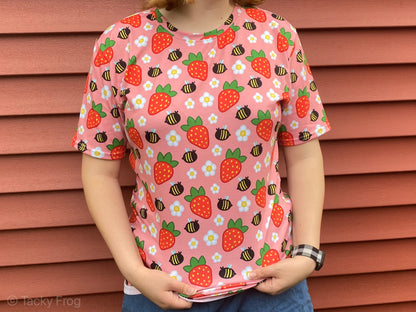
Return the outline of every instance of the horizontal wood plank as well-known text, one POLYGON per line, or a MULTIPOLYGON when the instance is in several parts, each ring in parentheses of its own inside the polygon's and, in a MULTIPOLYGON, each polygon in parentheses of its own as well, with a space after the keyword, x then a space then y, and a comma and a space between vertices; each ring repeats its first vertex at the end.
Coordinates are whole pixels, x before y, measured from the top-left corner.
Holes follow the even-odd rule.
POLYGON ((338 308, 330 309, 315 309, 315 312, 393 312, 391 311, 398 312, 414 312, 416 305, 416 300, 411 302, 407 302, 390 304, 378 304, 365 306, 349 307, 338 308))

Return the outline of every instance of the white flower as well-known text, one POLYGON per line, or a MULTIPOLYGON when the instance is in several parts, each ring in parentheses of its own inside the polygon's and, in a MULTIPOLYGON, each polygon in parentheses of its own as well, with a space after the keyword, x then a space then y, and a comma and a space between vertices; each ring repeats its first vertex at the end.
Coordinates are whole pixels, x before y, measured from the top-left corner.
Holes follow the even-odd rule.
POLYGON ((115 24, 113 24, 109 26, 105 29, 104 34, 106 34, 112 30, 114 28, 115 24))
POLYGON ((154 193, 156 189, 154 184, 152 183, 151 183, 149 188, 151 192, 153 192, 154 193))
POLYGON ((215 49, 211 49, 208 53, 208 55, 210 58, 214 58, 216 54, 216 50, 215 49))
POLYGON ((215 157, 216 156, 220 156, 222 152, 222 148, 217 144, 211 149, 213 150, 211 150, 215 157))
POLYGON ((197 175, 197 171, 192 168, 187 172, 187 174, 190 180, 191 179, 196 179, 197 175))
POLYGON ((288 104, 283 110, 283 114, 284 116, 288 116, 292 114, 292 105, 288 104))
POLYGON ((147 156, 150 158, 152 158, 154 155, 154 151, 149 147, 147 147, 146 152, 147 156))
POLYGON ((245 64, 240 61, 242 60, 237 60, 236 63, 233 64, 232 69, 234 74, 243 74, 246 68, 246 66, 245 64))
POLYGON ((305 67, 303 67, 300 74, 304 81, 306 81, 306 72, 305 67))
POLYGON ((248 196, 244 196, 238 201, 237 205, 239 208, 239 212, 246 212, 248 211, 251 204, 251 201, 246 197, 248 196))
POLYGON ((144 169, 147 175, 151 175, 151 167, 149 163, 148 164, 147 159, 144 164, 144 169))
POLYGON ((155 255, 157 251, 156 247, 157 246, 153 245, 149 247, 149 252, 151 255, 155 255))
MULTIPOLYGON (((270 222, 271 218, 270 216, 269 216, 266 221, 265 226, 266 229, 270 228, 269 227, 270 222)), ((271 201, 272 203, 274 202, 272 201, 271 201)))
POLYGON ((213 176, 215 173, 216 169, 216 165, 210 161, 208 160, 202 167, 202 171, 203 171, 206 177, 213 176))
POLYGON ((264 159, 265 166, 266 168, 270 165, 271 157, 270 152, 267 152, 267 153, 264 159))
POLYGON ((276 52, 272 50, 270 53, 270 56, 272 60, 276 60, 277 56, 276 52))
POLYGON ((211 37, 207 38, 205 38, 203 39, 203 43, 206 44, 213 42, 213 38, 211 37))
POLYGON ((85 104, 82 104, 80 111, 80 113, 79 117, 81 118, 85 118, 86 112, 86 108, 85 104))
POLYGON ((141 165, 140 163, 138 168, 140 173, 143 174, 143 170, 142 163, 141 165))
POLYGON ((190 97, 189 99, 184 102, 186 103, 184 103, 188 110, 189 109, 193 109, 195 104, 195 103, 190 97))
POLYGON ((276 119, 279 115, 279 109, 277 108, 275 108, 274 113, 274 117, 276 117, 276 119))
POLYGON ((176 270, 174 272, 173 270, 170 274, 170 278, 171 277, 179 281, 182 281, 182 278, 176 270))
POLYGON ((214 223, 218 226, 224 225, 223 224, 224 220, 224 216, 223 218, 219 213, 214 219, 214 223))
POLYGON ((125 48, 125 51, 128 52, 130 52, 130 46, 131 46, 130 42, 128 43, 127 44, 125 48))
POLYGON ((153 29, 153 25, 148 22, 144 25, 143 29, 146 31, 152 30, 153 29))
POLYGON ((146 99, 141 95, 139 94, 134 98, 132 99, 132 103, 135 109, 141 109, 143 108, 145 103, 146 103, 146 99))
POLYGON ((95 157, 96 158, 102 158, 104 157, 104 153, 100 147, 96 147, 96 148, 91 150, 91 156, 95 157))
POLYGON ((139 47, 143 47, 147 46, 148 38, 148 37, 141 35, 134 41, 138 48, 139 47))
POLYGON ((218 236, 219 235, 214 232, 215 231, 209 230, 207 234, 203 238, 206 243, 207 246, 215 245, 217 244, 218 236))
POLYGON ((256 43, 257 39, 252 33, 249 37, 248 35, 248 38, 247 38, 250 43, 256 43))
POLYGON ((218 88, 219 86, 219 80, 218 80, 215 78, 213 78, 209 83, 209 84, 211 87, 212 88, 218 88))
POLYGON ((253 97, 256 102, 257 103, 261 103, 263 100, 263 96, 259 93, 257 92, 253 97))
POLYGON ((278 233, 274 232, 272 234, 272 240, 275 244, 279 239, 279 237, 278 233))
POLYGON ((220 188, 219 185, 218 185, 214 183, 211 187, 211 190, 213 194, 215 194, 219 193, 220 188))
POLYGON ((208 121, 211 123, 209 124, 215 124, 217 121, 218 117, 213 113, 208 117, 208 121))
POLYGON ((114 125, 112 126, 114 131, 117 132, 121 132, 121 127, 119 123, 114 123, 116 124, 112 124, 114 125))
POLYGON ((175 130, 171 130, 166 136, 165 138, 167 141, 168 146, 178 146, 178 145, 181 140, 181 138, 179 134, 177 134, 175 130))
POLYGON ((198 241, 194 238, 192 238, 188 243, 188 244, 191 250, 192 249, 196 249, 198 245, 198 241))
POLYGON ((290 124, 291 128, 293 129, 297 129, 299 125, 299 123, 295 120, 293 120, 290 124))
POLYGON ((208 92, 204 92, 204 94, 200 97, 199 101, 201 102, 203 107, 209 107, 213 105, 214 97, 210 94, 208 92))
POLYGON ((325 127, 318 124, 316 127, 315 132, 317 136, 319 136, 325 133, 326 131, 325 127))
POLYGON ((149 227, 149 231, 154 238, 156 238, 157 234, 157 230, 154 224, 155 223, 151 223, 151 225, 149 227))
POLYGON ((78 127, 78 132, 81 136, 83 134, 85 130, 83 126, 82 125, 78 127))
POLYGON ((269 91, 267 93, 267 97, 272 101, 279 101, 280 97, 279 98, 279 94, 276 93, 273 89, 269 89, 269 91))
POLYGON ((139 200, 142 200, 144 196, 144 189, 145 188, 141 187, 138 192, 138 196, 139 200))
POLYGON ((150 63, 151 59, 151 57, 149 55, 145 54, 142 58, 143 63, 148 64, 146 63, 150 63))
POLYGON ((261 164, 258 160, 254 166, 254 169, 256 173, 260 171, 261 169, 261 164))
POLYGON ((274 37, 267 31, 265 31, 261 36, 261 37, 264 41, 264 42, 268 44, 272 44, 274 39, 274 37))
POLYGON ((241 142, 242 141, 247 141, 249 136, 251 133, 250 129, 247 128, 246 125, 242 125, 236 132, 237 140, 241 142))
POLYGON ((147 228, 145 224, 142 224, 141 227, 142 232, 145 233, 147 230, 147 228))
POLYGON ((90 93, 88 93, 87 96, 87 103, 91 103, 92 98, 90 93))
POLYGON ((106 85, 105 84, 101 90, 101 97, 106 100, 108 100, 110 98, 111 94, 111 92, 108 86, 106 85))
POLYGON ((160 215, 157 213, 155 214, 156 218, 156 222, 160 223, 160 215))
POLYGON ((148 81, 146 81, 143 85, 143 87, 145 91, 149 91, 152 90, 153 84, 152 82, 148 81))
POLYGON ((195 40, 191 39, 190 38, 185 36, 185 37, 182 38, 186 40, 186 44, 189 46, 194 46, 195 44, 195 40))
POLYGON ((171 79, 177 79, 182 72, 182 70, 176 65, 175 65, 170 69, 168 70, 167 75, 168 73, 168 78, 171 79))
POLYGON ((273 81, 274 86, 279 89, 280 89, 281 85, 281 83, 276 77, 273 81))
POLYGON ((273 29, 277 28, 279 25, 279 24, 276 20, 272 20, 269 24, 270 28, 273 29))
POLYGON ((244 279, 245 280, 249 280, 249 272, 250 274, 253 270, 251 266, 247 266, 241 273, 244 279))
POLYGON ((176 216, 180 217, 181 216, 183 211, 184 211, 184 206, 179 203, 181 202, 178 201, 174 201, 170 206, 170 208, 172 216, 176 216))
POLYGON ((256 237, 257 241, 261 241, 259 240, 263 239, 263 232, 260 230, 258 230, 256 234, 256 237))
POLYGON ((217 251, 212 257, 213 262, 216 263, 221 262, 222 257, 217 251))
POLYGON ((138 124, 141 128, 142 127, 146 125, 146 121, 147 121, 145 117, 143 116, 141 116, 138 120, 138 124))
POLYGON ((318 95, 317 93, 316 100, 319 104, 323 103, 321 101, 320 95, 319 97, 319 93, 318 95))

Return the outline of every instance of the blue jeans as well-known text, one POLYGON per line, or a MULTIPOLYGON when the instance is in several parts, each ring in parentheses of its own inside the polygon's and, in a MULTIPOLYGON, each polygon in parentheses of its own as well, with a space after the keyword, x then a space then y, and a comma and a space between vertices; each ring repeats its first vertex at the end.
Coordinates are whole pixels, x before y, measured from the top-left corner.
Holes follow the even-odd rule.
MULTIPOLYGON (((197 312, 229 312, 233 311, 248 312, 312 312, 313 308, 306 281, 303 281, 281 294, 273 296, 262 293, 254 289, 249 289, 233 296, 223 299, 215 301, 202 303, 193 303, 192 309, 184 310, 167 310, 173 312, 184 311, 197 312)), ((122 308, 122 312, 159 312, 166 311, 157 306, 143 295, 124 295, 122 308)))

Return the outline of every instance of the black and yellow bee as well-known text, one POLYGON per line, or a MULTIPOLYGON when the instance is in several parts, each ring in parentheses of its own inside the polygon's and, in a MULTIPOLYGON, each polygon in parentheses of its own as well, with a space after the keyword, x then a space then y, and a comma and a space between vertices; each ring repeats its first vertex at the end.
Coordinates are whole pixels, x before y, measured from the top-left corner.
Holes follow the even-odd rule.
POLYGON ((249 187, 250 189, 251 183, 251 182, 248 177, 243 178, 239 178, 239 181, 237 186, 237 190, 244 191, 246 191, 249 187))
POLYGON ((163 211, 165 209, 165 205, 164 205, 162 200, 160 199, 162 198, 158 198, 156 199, 155 200, 155 205, 156 209, 160 210, 158 211, 163 211))
POLYGON ((227 140, 231 135, 231 133, 224 127, 222 128, 217 128, 215 134, 215 138, 221 141, 227 140))
POLYGON ((175 49, 177 50, 170 49, 170 52, 168 56, 168 60, 173 61, 175 61, 179 60, 182 56, 182 51, 181 53, 180 49, 175 49))
POLYGON ((243 25, 243 27, 247 30, 252 31, 256 29, 256 24, 253 22, 246 21, 243 25))
POLYGON ((234 19, 234 18, 233 14, 231 14, 224 23, 224 25, 231 25, 234 19))
POLYGON ((227 69, 227 68, 223 63, 221 60, 220 63, 214 63, 213 70, 214 73, 216 74, 220 74, 224 73, 227 69))
POLYGON ((279 170, 279 161, 274 161, 275 169, 277 173, 279 170))
POLYGON ((87 146, 86 141, 85 143, 82 139, 77 145, 77 149, 81 152, 83 152, 87 150, 87 146))
POLYGON ((156 270, 162 271, 161 266, 161 264, 159 263, 157 263, 154 261, 153 260, 150 266, 151 269, 156 270))
POLYGON ((196 86, 195 82, 190 83, 186 81, 182 88, 181 87, 181 91, 185 93, 186 94, 188 94, 194 92, 196 90, 196 86))
POLYGON ((236 274, 236 273, 231 267, 231 265, 226 266, 228 267, 220 267, 219 276, 225 279, 229 279, 235 276, 236 274))
POLYGON ((255 212, 254 217, 253 215, 252 222, 251 222, 254 226, 258 226, 260 224, 262 216, 261 218, 261 212, 255 212))
POLYGON ((293 220, 293 214, 291 209, 287 215, 288 221, 288 222, 292 222, 293 220))
POLYGON ((248 118, 251 114, 251 110, 249 109, 247 105, 243 106, 245 107, 237 106, 237 108, 238 110, 235 117, 236 118, 239 120, 244 120, 248 118))
POLYGON ((235 56, 239 56, 244 54, 245 53, 245 49, 243 48, 242 44, 238 44, 240 45, 234 45, 232 51, 231 55, 235 56))
POLYGON ((290 77, 291 83, 295 83, 297 81, 298 77, 296 73, 294 71, 293 69, 290 75, 290 77))
POLYGON ((255 157, 257 157, 261 155, 263 150, 262 143, 259 144, 255 143, 254 144, 254 145, 251 150, 250 154, 255 157))
POLYGON ((296 54, 296 58, 297 62, 302 63, 304 62, 304 60, 301 50, 299 50, 296 54))
POLYGON ((189 233, 194 233, 198 231, 200 227, 199 223, 198 222, 200 221, 196 220, 192 221, 192 219, 188 219, 188 223, 185 225, 184 229, 189 233))
POLYGON ((184 190, 184 188, 181 183, 181 182, 176 183, 172 182, 169 193, 175 196, 178 196, 182 194, 184 190))
POLYGON ((141 218, 146 219, 147 217, 147 209, 143 207, 142 207, 139 212, 141 217, 141 218))
POLYGON ((90 87, 91 92, 95 92, 97 90, 97 86, 96 81, 94 78, 93 80, 91 80, 89 84, 89 89, 90 87))
POLYGON ((318 120, 319 116, 319 113, 314 109, 313 109, 310 115, 310 120, 314 122, 318 120))
POLYGON ((286 20, 284 18, 278 15, 273 13, 272 16, 274 18, 278 20, 282 21, 286 20))
POLYGON ((177 265, 181 264, 184 260, 184 256, 183 256, 181 251, 176 253, 174 252, 176 251, 172 251, 172 255, 170 257, 169 262, 173 265, 177 265))
POLYGON ((139 151, 139 149, 135 148, 134 150, 133 148, 133 153, 135 157, 135 159, 141 159, 141 155, 139 151))
POLYGON ((228 210, 233 206, 231 202, 231 201, 228 200, 228 196, 225 196, 223 200, 223 198, 219 198, 217 205, 217 208, 223 211, 227 211, 228 210))
POLYGON ((181 118, 181 117, 178 112, 178 111, 173 112, 169 111, 166 113, 168 114, 165 119, 165 123, 167 123, 169 125, 175 125, 180 122, 181 118))
POLYGON ((251 247, 246 248, 248 249, 242 248, 242 252, 240 256, 240 260, 241 259, 245 261, 251 261, 254 257, 254 252, 251 247))
POLYGON ((111 114, 114 118, 118 118, 120 117, 120 113, 118 107, 114 106, 111 110, 111 114))
POLYGON ((130 89, 129 88, 125 89, 123 86, 120 91, 120 97, 123 97, 130 93, 130 89))
POLYGON ((145 137, 148 142, 153 144, 157 143, 160 139, 159 135, 153 130, 151 131, 145 131, 145 137))
POLYGON ((178 30, 174 25, 169 22, 167 22, 167 28, 173 32, 176 32, 178 30))
POLYGON ((249 77, 251 78, 248 83, 248 85, 252 88, 260 88, 262 86, 262 82, 260 77, 255 78, 254 76, 249 77))
POLYGON ((107 136, 105 131, 102 132, 98 131, 95 136, 94 139, 99 143, 103 143, 107 141, 107 136))
POLYGON ((315 82, 314 81, 310 81, 310 90, 313 92, 317 90, 317 87, 315 82))
POLYGON ((121 74, 120 73, 124 72, 124 70, 125 70, 127 66, 126 62, 121 59, 119 61, 115 63, 115 70, 117 74, 121 74))
POLYGON ((155 14, 151 13, 147 15, 146 14, 147 19, 151 20, 152 21, 156 20, 156 18, 155 14))
POLYGON ((162 71, 159 67, 159 65, 154 66, 156 67, 150 67, 148 71, 148 76, 154 78, 160 75, 161 73, 162 75, 162 71))
POLYGON ((196 151, 197 150, 186 150, 182 158, 186 163, 192 163, 196 161, 198 157, 196 151))
POLYGON ((118 89, 114 86, 111 87, 114 98, 115 96, 116 98, 118 91, 118 89))
POLYGON ((276 65, 274 70, 277 76, 285 76, 288 72, 284 66, 285 65, 276 65))
POLYGON ((130 31, 129 27, 127 27, 120 29, 120 30, 118 34, 118 38, 123 39, 123 40, 128 38, 131 31, 130 31))
POLYGON ((304 131, 300 132, 299 133, 299 140, 304 141, 308 141, 311 137, 311 133, 309 132, 305 129, 304 131))
POLYGON ((277 188, 276 184, 272 183, 268 185, 268 193, 269 195, 273 195, 276 194, 276 186, 277 188))
POLYGON ((103 71, 102 78, 106 81, 110 81, 111 79, 110 69, 107 67, 106 66, 104 73, 103 71))

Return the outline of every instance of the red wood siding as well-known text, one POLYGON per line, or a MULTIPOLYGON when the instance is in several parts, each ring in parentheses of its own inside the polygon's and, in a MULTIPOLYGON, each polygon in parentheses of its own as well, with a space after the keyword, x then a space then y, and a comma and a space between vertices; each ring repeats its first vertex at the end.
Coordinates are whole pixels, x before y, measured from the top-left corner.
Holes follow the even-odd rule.
MULTIPOLYGON (((416 171, 416 40, 416 0, 368 0, 313 0, 268 0, 263 6, 289 19, 298 29, 333 128, 321 141, 325 160, 326 196, 322 230, 322 248, 327 251, 326 266, 308 280, 316 310, 320 312, 380 312, 391 311, 408 312, 416 310, 416 171)), ((80 178, 80 156, 69 145, 75 127, 94 40, 105 28, 116 20, 137 11, 141 2, 137 0, 118 1, 114 0, 69 1, 43 0, 36 1, 4 0, 0 3, 0 82, 2 89, 0 116, 0 248, 0 311, 45 311, 45 306, 31 304, 21 298, 47 298, 56 311, 67 311, 79 304, 78 311, 95 311, 99 302, 101 311, 120 311, 122 297, 122 278, 88 213, 83 197, 80 178), (21 299, 13 309, 7 300, 11 295, 21 299)), ((133 177, 126 162, 123 167, 121 181, 126 201, 129 197, 133 177)))

